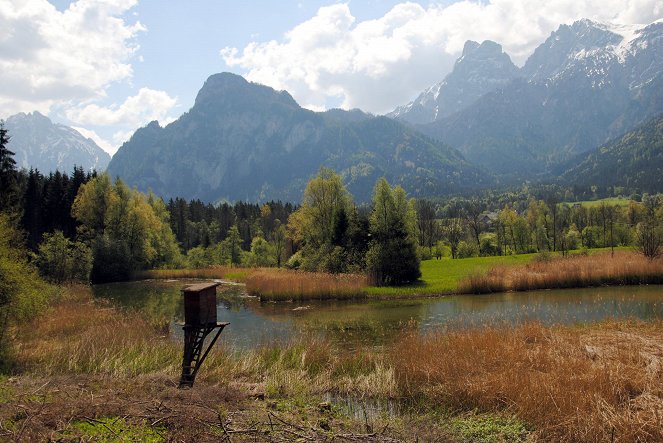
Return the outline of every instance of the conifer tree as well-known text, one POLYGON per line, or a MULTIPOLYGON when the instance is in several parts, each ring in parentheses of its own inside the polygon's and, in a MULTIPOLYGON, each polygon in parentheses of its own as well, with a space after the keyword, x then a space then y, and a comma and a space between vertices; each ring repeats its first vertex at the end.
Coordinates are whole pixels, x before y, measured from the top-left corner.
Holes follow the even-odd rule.
POLYGON ((19 202, 19 190, 17 176, 16 163, 14 159, 14 152, 9 150, 8 145, 10 138, 8 131, 4 126, 4 121, 0 120, 0 212, 13 212, 18 210, 19 202))

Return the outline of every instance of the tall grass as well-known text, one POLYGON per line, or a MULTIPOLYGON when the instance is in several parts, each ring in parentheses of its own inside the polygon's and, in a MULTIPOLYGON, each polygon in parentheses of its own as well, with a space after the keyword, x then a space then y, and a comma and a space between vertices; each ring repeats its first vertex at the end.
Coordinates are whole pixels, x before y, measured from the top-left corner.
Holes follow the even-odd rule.
POLYGON ((187 269, 158 269, 139 271, 134 274, 133 278, 137 280, 148 279, 194 279, 198 278, 203 279, 223 279, 229 274, 237 273, 237 268, 233 268, 225 266, 212 266, 207 268, 187 269))
POLYGON ((174 373, 181 362, 181 348, 167 338, 167 331, 155 326, 137 313, 123 313, 106 303, 92 299, 89 288, 80 286, 67 289, 69 296, 54 304, 47 314, 22 327, 19 334, 22 343, 20 356, 24 369, 48 375, 64 373, 102 374, 120 377, 159 371, 174 373))
MULTIPOLYGON (((67 289, 69 296, 60 300, 46 313, 31 323, 23 325, 16 335, 20 339, 19 369, 24 373, 48 376, 68 374, 108 376, 122 378, 144 375, 163 374, 175 381, 179 376, 182 359, 182 345, 169 338, 166 331, 153 325, 137 313, 122 311, 109 304, 92 298, 89 288, 78 286, 67 289)), ((252 350, 239 352, 216 346, 208 356, 198 376, 199 381, 213 383, 231 383, 248 386, 273 396, 292 396, 331 392, 363 396, 397 396, 394 374, 384 357, 370 352, 344 353, 320 337, 298 337, 286 343, 272 343, 252 350)))
POLYGON ((534 261, 525 265, 508 267, 500 266, 494 267, 484 274, 476 274, 463 280, 460 285, 460 293, 485 293, 511 290, 522 291, 542 289, 570 288, 611 285, 663 284, 663 260, 651 261, 639 254, 620 250, 612 256, 608 253, 552 258, 544 261, 534 261))
POLYGON ((250 295, 259 296, 261 300, 275 301, 280 300, 331 299, 343 299, 362 298, 367 296, 366 289, 368 285, 367 279, 364 275, 315 273, 296 271, 270 269, 257 271, 248 277, 246 283, 247 290, 250 295))
POLYGON ((392 358, 399 386, 409 396, 423 396, 462 411, 477 409, 483 412, 503 412, 514 414, 534 427, 533 441, 560 442, 628 442, 663 441, 663 352, 661 322, 653 324, 609 324, 585 330, 566 327, 546 328, 539 324, 527 324, 513 328, 505 326, 465 331, 441 332, 423 336, 415 334, 404 338, 392 349, 392 358))

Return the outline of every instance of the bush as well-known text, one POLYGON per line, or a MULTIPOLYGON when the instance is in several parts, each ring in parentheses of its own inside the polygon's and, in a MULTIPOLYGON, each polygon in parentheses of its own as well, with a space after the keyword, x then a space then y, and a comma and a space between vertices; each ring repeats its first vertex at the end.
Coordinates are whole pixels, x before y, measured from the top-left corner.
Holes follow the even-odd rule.
POLYGON ((56 288, 45 283, 39 276, 36 268, 28 262, 22 238, 7 215, 0 214, 0 371, 8 370, 10 362, 10 347, 9 338, 6 332, 12 323, 18 323, 26 321, 35 316, 46 306, 49 299, 55 296, 57 292, 56 288))
POLYGON ((423 246, 419 246, 418 249, 418 253, 420 260, 430 260, 433 256, 433 255, 430 248, 423 246))
POLYGON ((42 242, 39 246, 39 250, 35 257, 35 263, 39 269, 41 275, 47 280, 56 283, 60 283, 74 281, 89 282, 93 259, 91 249, 82 243, 69 241, 61 231, 57 231, 52 234, 44 233, 42 242))
POLYGON ((463 259, 461 258, 466 258, 475 257, 479 255, 479 249, 477 245, 473 243, 469 243, 464 241, 460 241, 458 245, 457 253, 457 257, 463 259))
POLYGON ((498 250, 497 235, 493 233, 483 233, 480 237, 480 255, 485 256, 493 256, 498 255, 498 250))
POLYGON ((394 238, 380 243, 376 242, 372 242, 369 248, 366 259, 369 272, 370 283, 374 285, 400 285, 416 281, 421 275, 419 265, 420 263, 416 252, 415 245, 407 239, 403 238, 394 238))
POLYGON ((286 268, 291 269, 300 269, 300 268, 302 264, 302 256, 301 251, 298 251, 289 258, 285 265, 286 268))

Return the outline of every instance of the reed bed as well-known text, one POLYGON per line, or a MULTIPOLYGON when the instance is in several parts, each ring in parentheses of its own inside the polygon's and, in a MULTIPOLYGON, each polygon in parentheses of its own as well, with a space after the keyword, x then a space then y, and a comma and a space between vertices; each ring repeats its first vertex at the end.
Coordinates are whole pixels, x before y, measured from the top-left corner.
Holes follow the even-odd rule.
POLYGON ((252 270, 248 268, 237 268, 226 266, 211 266, 206 268, 188 269, 159 269, 139 271, 132 278, 136 280, 149 279, 225 279, 223 278, 243 280, 252 270))
POLYGON ((155 326, 137 313, 121 312, 107 303, 92 299, 89 288, 80 286, 68 289, 70 296, 51 307, 48 313, 21 327, 19 335, 22 343, 20 361, 24 369, 44 375, 68 373, 87 374, 100 374, 122 377, 154 372, 176 373, 181 357, 181 348, 167 338, 167 325, 155 326))
POLYGON ((663 284, 663 259, 651 261, 639 254, 620 250, 613 255, 606 253, 558 257, 543 261, 536 261, 520 266, 500 266, 490 269, 487 273, 473 275, 461 282, 458 289, 462 293, 485 293, 509 291, 523 291, 541 289, 574 288, 609 285, 663 284))
POLYGON ((663 441, 663 323, 610 323, 583 329, 567 327, 547 328, 539 324, 527 324, 513 328, 506 326, 463 331, 441 332, 423 336, 415 334, 405 337, 392 348, 392 359, 399 386, 405 395, 428 398, 460 411, 474 410, 515 415, 533 427, 532 441, 553 442, 625 442, 663 441))
POLYGON ((353 274, 335 274, 282 270, 270 270, 256 271, 247 278, 246 285, 248 293, 267 301, 329 299, 348 299, 363 298, 367 296, 368 282, 366 276, 353 274))
MULTIPOLYGON (((16 333, 20 343, 17 359, 17 371, 40 376, 73 375, 101 375, 120 379, 148 375, 164 375, 175 382, 180 375, 182 357, 182 344, 174 341, 168 336, 167 326, 155 326, 135 312, 122 311, 103 301, 93 299, 89 287, 78 286, 66 289, 69 296, 57 302, 44 314, 31 323, 23 325, 16 333)), ((296 338, 284 343, 270 343, 252 350, 239 352, 218 346, 210 352, 198 377, 202 382, 243 384, 250 385, 268 395, 285 397, 331 392, 362 396, 397 396, 395 378, 384 357, 371 352, 343 353, 329 342, 316 336, 296 338)))

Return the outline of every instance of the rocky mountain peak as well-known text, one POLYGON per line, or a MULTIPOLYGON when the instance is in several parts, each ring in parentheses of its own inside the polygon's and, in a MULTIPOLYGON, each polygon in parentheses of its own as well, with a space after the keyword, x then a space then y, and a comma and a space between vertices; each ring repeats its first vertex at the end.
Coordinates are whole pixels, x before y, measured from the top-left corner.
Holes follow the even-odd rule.
POLYGON ((198 93, 195 100, 195 106, 206 106, 210 105, 223 107, 225 106, 244 105, 249 106, 256 105, 277 104, 292 107, 299 108, 299 106, 290 94, 285 91, 277 91, 270 87, 250 82, 238 75, 231 73, 226 72, 211 75, 205 82, 203 86, 198 93))
POLYGON ((71 127, 53 122, 47 117, 37 111, 29 113, 21 113, 8 117, 5 123, 11 138, 9 146, 15 153, 15 159, 18 166, 26 169, 33 168, 45 173, 57 170, 69 172, 76 166, 81 166, 85 169, 90 169, 104 170, 110 160, 110 155, 104 151, 92 140, 87 138, 71 127))
POLYGON ((583 18, 570 25, 563 24, 547 38, 545 42, 541 44, 527 60, 522 70, 524 76, 533 81, 544 81, 554 77, 565 69, 569 63, 573 63, 577 58, 603 50, 608 47, 618 45, 624 37, 610 29, 608 25, 583 18))
POLYGON ((440 83, 431 87, 418 96, 414 101, 393 111, 389 116, 393 118, 398 118, 416 124, 429 123, 464 109, 484 94, 504 86, 513 79, 519 76, 519 70, 512 62, 509 56, 503 50, 500 44, 487 40, 480 44, 470 40, 465 43, 462 55, 457 60, 451 73, 440 83))

